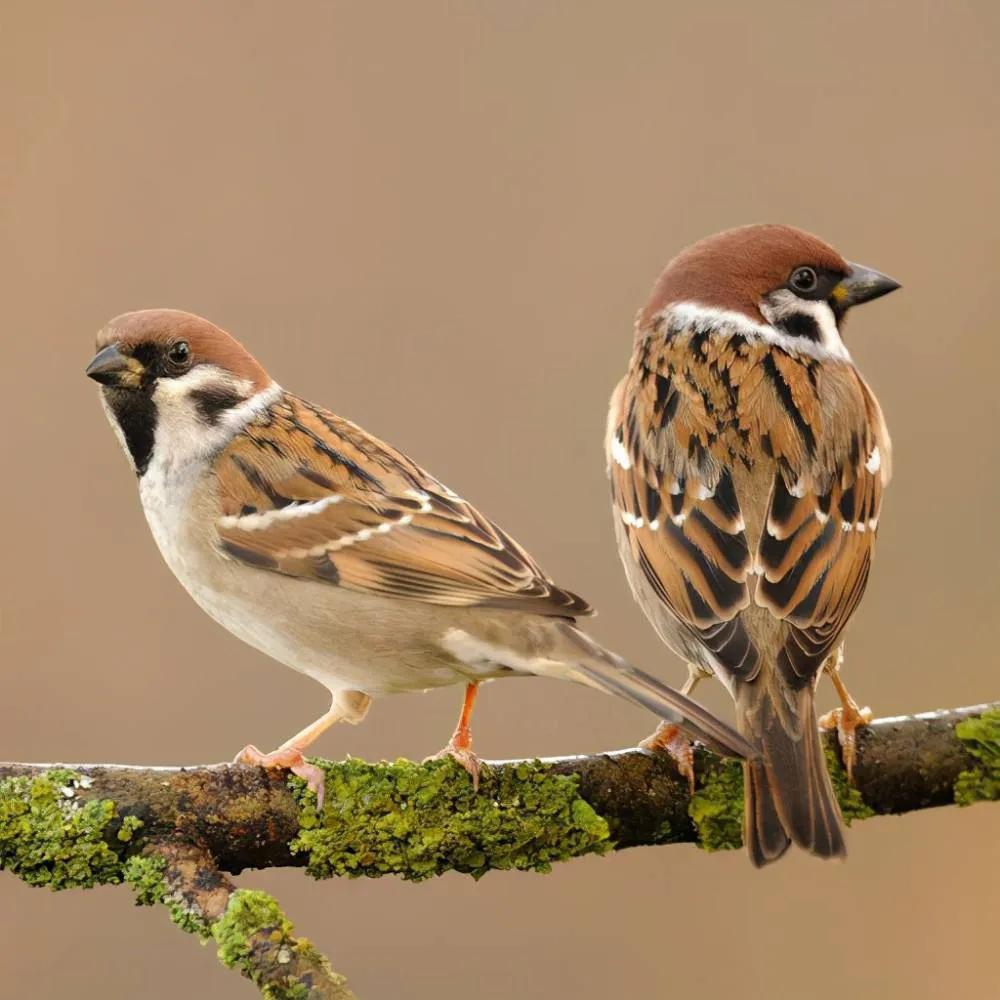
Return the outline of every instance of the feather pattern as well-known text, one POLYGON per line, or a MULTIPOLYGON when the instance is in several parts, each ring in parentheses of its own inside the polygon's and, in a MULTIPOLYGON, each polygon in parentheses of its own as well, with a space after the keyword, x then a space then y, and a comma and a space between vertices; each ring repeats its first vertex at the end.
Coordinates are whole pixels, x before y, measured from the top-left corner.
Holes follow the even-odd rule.
POLYGON ((537 614, 569 618, 592 613, 586 601, 554 584, 521 546, 486 517, 395 449, 332 413, 286 393, 217 455, 213 470, 220 487, 223 513, 216 526, 219 548, 230 558, 291 576, 318 580, 356 591, 449 606, 479 606, 523 610, 537 614))
POLYGON ((814 691, 821 671, 840 647, 845 626, 861 600, 869 575, 883 489, 889 477, 890 444, 878 403, 854 366, 840 332, 847 310, 900 287, 888 276, 848 261, 817 237, 784 225, 757 225, 721 232, 686 248, 666 266, 637 319, 632 363, 612 399, 608 432, 608 454, 619 546, 633 593, 662 639, 697 671, 711 671, 726 685, 736 704, 737 727, 759 754, 744 765, 745 812, 744 841, 757 866, 777 860, 793 842, 820 857, 842 857, 846 850, 837 804, 816 733, 814 691), (662 508, 669 516, 650 519, 649 511, 662 508))
POLYGON ((759 667, 761 649, 776 626, 761 624, 753 608, 767 609, 774 623, 781 622, 782 664, 796 682, 814 676, 836 643, 865 590, 883 488, 888 476, 889 439, 876 400, 852 364, 796 353, 725 326, 710 333, 692 324, 671 323, 669 315, 659 317, 637 346, 630 369, 613 397, 608 432, 609 471, 620 536, 650 588, 683 630, 704 648, 711 667, 749 679, 759 667))

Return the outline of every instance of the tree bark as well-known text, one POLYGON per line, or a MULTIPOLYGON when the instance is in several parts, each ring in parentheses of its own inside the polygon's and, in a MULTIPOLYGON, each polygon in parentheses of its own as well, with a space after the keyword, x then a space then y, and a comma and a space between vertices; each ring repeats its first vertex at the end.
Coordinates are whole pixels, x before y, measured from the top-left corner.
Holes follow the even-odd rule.
MULTIPOLYGON (((417 880, 451 869, 479 876, 491 868, 547 869, 551 861, 643 845, 695 842, 708 849, 739 846, 742 789, 740 765, 697 749, 695 795, 668 756, 628 749, 538 762, 488 762, 479 793, 472 792, 469 776, 451 761, 370 765, 358 761, 318 762, 327 773, 327 801, 321 813, 300 780, 251 766, 223 764, 194 767, 141 767, 107 764, 0 764, 0 864, 31 884, 62 888, 128 881, 144 903, 164 903, 182 928, 216 940, 221 960, 253 981, 266 997, 317 1000, 354 1000, 345 982, 309 943, 297 937, 275 901, 263 893, 236 888, 223 873, 278 866, 306 867, 314 876, 396 874, 417 880)), ((833 780, 846 820, 1000 797, 1000 707, 1000 703, 878 720, 858 732, 853 788, 845 779, 834 734, 823 734, 833 780)))

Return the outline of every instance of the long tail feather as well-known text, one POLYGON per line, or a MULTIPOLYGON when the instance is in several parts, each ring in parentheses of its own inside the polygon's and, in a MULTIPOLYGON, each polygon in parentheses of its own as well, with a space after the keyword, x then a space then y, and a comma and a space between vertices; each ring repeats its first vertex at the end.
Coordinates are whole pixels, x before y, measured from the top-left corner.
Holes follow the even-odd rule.
POLYGON ((744 759, 755 755, 755 748, 732 727, 686 696, 650 676, 604 648, 568 623, 561 630, 573 648, 575 655, 566 655, 566 667, 575 679, 605 692, 616 695, 649 710, 661 718, 676 724, 689 735, 721 755, 744 759))
POLYGON ((761 866, 777 860, 792 842, 820 858, 846 857, 846 847, 839 808, 827 770, 817 729, 813 690, 809 685, 794 691, 781 685, 781 692, 773 692, 764 677, 742 687, 737 693, 737 715, 741 732, 760 751, 758 759, 745 764, 745 819, 744 838, 752 863, 761 866), (782 699, 785 712, 774 702, 776 697, 782 699))

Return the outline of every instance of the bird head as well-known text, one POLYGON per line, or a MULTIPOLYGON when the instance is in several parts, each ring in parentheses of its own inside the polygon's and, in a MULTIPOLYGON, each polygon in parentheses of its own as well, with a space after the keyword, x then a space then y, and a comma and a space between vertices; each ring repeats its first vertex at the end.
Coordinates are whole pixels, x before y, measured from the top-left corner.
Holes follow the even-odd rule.
POLYGON ((666 311, 733 315, 775 330, 793 341, 809 342, 834 354, 844 350, 839 331, 850 308, 880 297, 900 287, 897 281, 868 267, 848 262, 833 248, 815 236, 786 225, 765 224, 732 229, 700 240, 677 255, 662 272, 638 321, 640 334, 666 311))
POLYGON ((264 370, 242 345, 214 324, 190 313, 164 309, 128 312, 110 321, 97 335, 97 351, 85 373, 101 385, 103 404, 139 476, 148 468, 156 443, 202 438, 208 447, 213 439, 212 430, 224 424, 226 415, 274 383, 264 370))

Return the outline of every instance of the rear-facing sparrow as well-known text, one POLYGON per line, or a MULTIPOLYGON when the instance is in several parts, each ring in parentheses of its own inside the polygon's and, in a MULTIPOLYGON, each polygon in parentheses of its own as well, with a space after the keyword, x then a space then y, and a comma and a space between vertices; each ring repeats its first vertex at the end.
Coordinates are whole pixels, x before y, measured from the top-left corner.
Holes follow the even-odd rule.
MULTIPOLYGON (((880 273, 850 263, 814 236, 786 226, 758 225, 725 232, 696 243, 668 264, 637 320, 633 358, 611 401, 606 447, 619 546, 633 593, 663 640, 689 663, 688 694, 700 676, 718 676, 735 699, 738 727, 760 756, 745 764, 745 842, 755 865, 778 859, 792 841, 823 858, 846 854, 840 817, 817 732, 813 691, 826 664, 845 704, 836 717, 850 768, 853 728, 867 719, 840 683, 838 672, 843 631, 865 591, 890 461, 890 442, 878 402, 851 360, 840 331, 849 308, 893 291, 899 284, 880 273)), ((676 729, 664 724, 651 742, 679 753, 676 729)))

